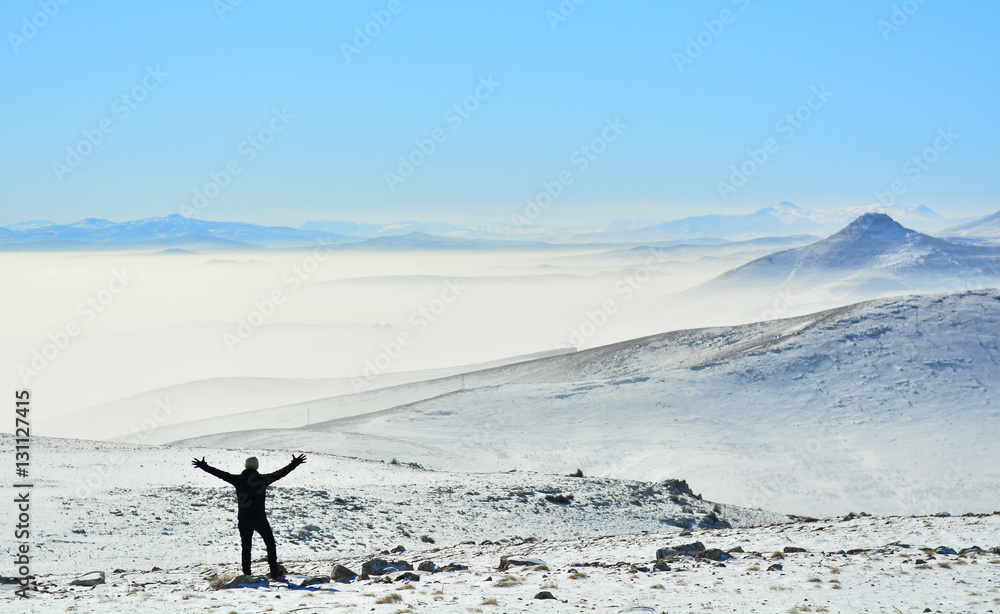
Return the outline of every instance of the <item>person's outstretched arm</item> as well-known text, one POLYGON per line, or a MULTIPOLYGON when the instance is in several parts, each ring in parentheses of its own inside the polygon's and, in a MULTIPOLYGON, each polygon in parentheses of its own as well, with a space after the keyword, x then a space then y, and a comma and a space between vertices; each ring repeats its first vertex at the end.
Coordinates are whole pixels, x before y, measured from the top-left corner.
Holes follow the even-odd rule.
POLYGON ((301 454, 298 456, 294 456, 291 462, 284 467, 272 473, 266 474, 262 476, 266 483, 270 484, 284 477, 297 467, 305 462, 305 454, 301 454))
POLYGON ((200 460, 196 458, 192 461, 192 465, 209 473, 233 485, 238 477, 235 475, 210 466, 206 463, 204 457, 200 460))

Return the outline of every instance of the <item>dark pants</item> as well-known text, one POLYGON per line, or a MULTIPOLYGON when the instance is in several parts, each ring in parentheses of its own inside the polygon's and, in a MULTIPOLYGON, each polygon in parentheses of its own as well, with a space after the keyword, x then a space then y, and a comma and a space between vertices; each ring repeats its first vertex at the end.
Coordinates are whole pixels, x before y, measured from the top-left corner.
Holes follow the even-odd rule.
POLYGON ((244 574, 251 575, 251 550, 254 531, 259 533, 264 541, 267 552, 267 559, 270 571, 275 572, 278 568, 277 564, 276 545, 272 530, 266 517, 240 518, 238 524, 242 547, 242 566, 244 574))

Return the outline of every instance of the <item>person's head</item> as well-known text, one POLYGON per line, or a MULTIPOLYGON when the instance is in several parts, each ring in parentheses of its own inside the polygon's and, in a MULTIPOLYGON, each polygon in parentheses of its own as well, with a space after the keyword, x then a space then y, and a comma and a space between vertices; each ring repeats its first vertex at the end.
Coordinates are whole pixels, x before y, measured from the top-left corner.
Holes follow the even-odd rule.
POLYGON ((259 460, 255 457, 250 457, 246 459, 245 464, 246 469, 257 470, 259 466, 259 460))

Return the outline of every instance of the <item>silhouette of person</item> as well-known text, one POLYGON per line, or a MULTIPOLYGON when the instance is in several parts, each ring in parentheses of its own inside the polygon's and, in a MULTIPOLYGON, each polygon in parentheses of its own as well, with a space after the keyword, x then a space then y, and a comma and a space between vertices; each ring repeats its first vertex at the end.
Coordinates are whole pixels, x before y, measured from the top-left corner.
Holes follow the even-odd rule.
POLYGON ((209 466, 204 457, 200 460, 196 458, 192 461, 193 466, 203 470, 227 482, 236 488, 238 511, 238 526, 242 548, 242 568, 244 574, 251 575, 251 551, 253 532, 259 533, 265 544, 271 578, 284 577, 284 568, 277 563, 276 543, 265 512, 266 489, 272 483, 284 477, 294 469, 305 462, 305 455, 294 456, 289 464, 273 473, 263 474, 258 473, 259 462, 255 456, 246 459, 244 472, 236 475, 209 466))

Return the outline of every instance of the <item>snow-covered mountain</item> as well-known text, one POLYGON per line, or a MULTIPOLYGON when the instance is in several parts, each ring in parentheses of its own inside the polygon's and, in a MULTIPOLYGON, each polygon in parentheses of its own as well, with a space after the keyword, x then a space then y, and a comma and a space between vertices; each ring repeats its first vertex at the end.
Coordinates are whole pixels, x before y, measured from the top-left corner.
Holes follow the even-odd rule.
POLYGON ((312 245, 323 241, 327 244, 349 242, 355 240, 324 231, 264 226, 246 223, 205 221, 172 214, 164 217, 155 217, 119 223, 97 218, 89 218, 68 225, 23 223, 7 227, 7 232, 0 234, 0 244, 15 244, 49 242, 77 242, 121 244, 183 238, 215 238, 262 246, 312 245))
POLYGON ((1000 504, 1000 456, 992 437, 1000 422, 1000 291, 984 291, 878 300, 807 316, 734 327, 679 331, 550 358, 447 378, 307 403, 313 424, 305 426, 305 403, 229 417, 227 423, 194 423, 153 433, 157 439, 186 431, 218 432, 184 443, 229 448, 305 449, 379 459, 400 458, 441 469, 482 470, 526 469, 565 472, 581 467, 589 474, 652 480, 679 474, 703 480, 711 498, 817 516, 861 509, 883 513, 992 510, 1000 504), (227 425, 256 430, 218 434, 227 425))
POLYGON ((709 238, 736 241, 765 237, 781 237, 795 235, 828 235, 859 216, 869 213, 885 213, 911 226, 927 232, 941 229, 950 223, 925 205, 872 205, 820 211, 812 211, 788 202, 783 202, 748 214, 718 214, 690 217, 664 222, 626 220, 612 222, 597 228, 545 226, 521 227, 503 223, 466 225, 441 223, 424 223, 408 221, 388 224, 362 224, 338 221, 311 221, 300 225, 302 229, 327 231, 347 236, 369 238, 394 236, 418 232, 441 236, 472 239, 514 239, 579 243, 593 242, 642 243, 709 238))
POLYGON ((905 228, 887 215, 875 213, 861 216, 842 230, 819 242, 770 254, 727 272, 691 290, 689 295, 704 302, 714 302, 722 299, 742 301, 750 312, 766 309, 778 293, 791 298, 785 302, 797 304, 799 310, 811 306, 849 303, 894 294, 927 291, 949 291, 997 286, 1000 281, 1000 250, 989 247, 954 243, 905 228))
POLYGON ((977 220, 964 224, 945 229, 941 234, 950 237, 978 237, 995 239, 1000 238, 1000 211, 977 220))

